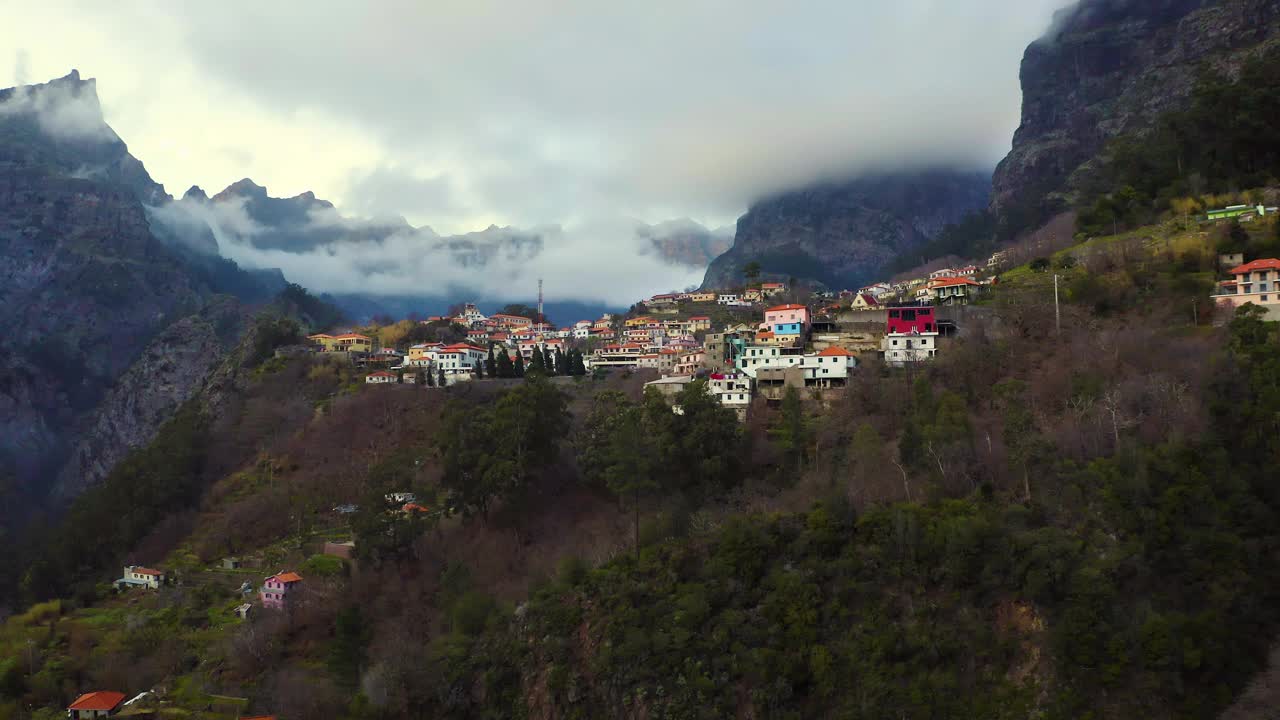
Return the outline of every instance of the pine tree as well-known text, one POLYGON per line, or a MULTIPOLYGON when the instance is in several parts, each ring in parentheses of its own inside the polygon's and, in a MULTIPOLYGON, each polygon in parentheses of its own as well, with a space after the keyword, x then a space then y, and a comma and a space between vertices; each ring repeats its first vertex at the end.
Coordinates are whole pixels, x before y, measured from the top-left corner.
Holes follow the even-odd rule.
POLYGON ((447 383, 443 366, 438 368, 437 383, 437 387, 445 387, 447 383))
POLYGON ((482 360, 475 363, 473 369, 474 375, 477 380, 484 379, 485 375, 484 361, 482 360))
POLYGON ((485 369, 490 377, 495 377, 499 376, 494 351, 494 343, 490 341, 488 348, 488 355, 485 369))
POLYGON ((428 369, 423 372, 425 384, 429 387, 435 387, 435 377, 433 373, 428 369))
POLYGON ((514 369, 514 377, 521 378, 525 377, 526 370, 525 363, 522 353, 517 353, 514 369))
POLYGON ((579 350, 577 350, 572 360, 572 374, 580 376, 585 376, 587 373, 583 352, 579 350))
POLYGON ((557 350, 555 354, 555 359, 556 375, 570 375, 570 369, 567 354, 563 351, 557 350))
POLYGON ((536 371, 541 373, 545 373, 545 365, 543 355, 539 348, 535 346, 532 351, 531 359, 526 371, 536 371))
POLYGON ((498 377, 503 378, 510 378, 515 377, 515 368, 508 352, 504 349, 499 353, 497 358, 498 366, 498 377))

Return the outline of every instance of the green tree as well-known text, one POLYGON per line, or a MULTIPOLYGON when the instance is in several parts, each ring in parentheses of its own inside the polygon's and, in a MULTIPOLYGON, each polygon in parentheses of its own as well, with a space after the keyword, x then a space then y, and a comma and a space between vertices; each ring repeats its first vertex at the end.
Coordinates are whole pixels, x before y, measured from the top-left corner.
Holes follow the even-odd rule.
POLYGON ((620 500, 629 498, 632 508, 635 551, 638 559, 640 548, 640 516, 642 499, 659 487, 656 478, 658 458, 657 435, 650 426, 651 419, 642 407, 630 402, 622 394, 615 391, 606 391, 596 396, 579 451, 579 462, 585 478, 607 488, 620 500))
POLYGON ((438 368, 437 377, 437 386, 442 388, 447 386, 445 372, 443 366, 438 368))
POLYGON ((494 343, 491 341, 488 345, 488 353, 486 363, 486 369, 490 377, 500 377, 494 350, 494 343))
POLYGON ((338 612, 334 626, 334 638, 330 647, 327 664, 339 686, 353 692, 358 686, 362 669, 366 662, 366 649, 372 635, 372 630, 363 618, 359 605, 351 605, 338 612))
POLYGON ((762 269, 760 262, 753 260, 745 264, 743 271, 744 278, 749 285, 754 283, 761 277, 762 269))
POLYGON ((1027 384, 1021 380, 1009 379, 995 384, 994 390, 1001 411, 1004 425, 1003 440, 1008 451, 1010 464, 1021 476, 1025 502, 1031 502, 1032 495, 1030 481, 1031 471, 1052 451, 1052 444, 1038 431, 1026 397, 1027 384))
POLYGON ((516 377, 516 370, 508 352, 504 349, 497 355, 497 363, 498 371, 497 376, 501 378, 511 378, 516 377))
POLYGON ((515 362, 513 373, 513 377, 521 378, 525 377, 526 369, 525 361, 522 353, 517 352, 515 362))
POLYGON ((805 412, 799 390, 793 386, 788 386, 784 392, 777 423, 770 431, 770 435, 776 441, 790 461, 794 464, 797 475, 802 472, 813 436, 813 428, 805 412))

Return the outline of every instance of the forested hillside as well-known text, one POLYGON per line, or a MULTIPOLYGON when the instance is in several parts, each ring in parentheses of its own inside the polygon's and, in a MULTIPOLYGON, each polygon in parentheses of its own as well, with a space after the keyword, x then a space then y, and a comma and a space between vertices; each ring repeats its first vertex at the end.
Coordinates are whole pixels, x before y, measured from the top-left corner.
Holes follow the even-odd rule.
POLYGON ((1215 717, 1263 667, 1276 632, 1280 499, 1269 469, 1280 453, 1274 419, 1280 409, 1280 333, 1251 310, 1216 316, 1206 296, 1219 244, 1235 239, 1250 256, 1267 247, 1280 228, 1270 224, 1200 234, 1177 222, 1081 245, 1045 262, 1065 275, 1060 331, 1055 330, 1051 276, 1028 266, 1010 272, 989 302, 990 320, 970 326, 932 365, 894 370, 867 358, 842 398, 824 406, 793 395, 774 408, 759 404, 745 426, 694 386, 675 399, 683 414, 640 392, 643 375, 602 380, 530 377, 442 389, 358 385, 343 365, 312 355, 274 358, 266 348, 289 339, 286 330, 239 359, 240 379, 214 401, 189 406, 34 549, 19 590, 33 606, 0 629, 3 716, 46 717, 82 687, 159 688, 163 708, 209 717, 272 711, 285 718, 571 717, 1215 717), (240 583, 284 568, 297 569, 306 585, 294 612, 234 617, 240 583), (116 593, 104 584, 126 560, 170 568, 178 584, 153 594, 116 593), (412 489, 426 512, 387 512, 385 494, 412 489), (318 553, 324 541, 355 539, 353 562, 318 553), (245 568, 223 569, 225 557, 242 558, 245 568))

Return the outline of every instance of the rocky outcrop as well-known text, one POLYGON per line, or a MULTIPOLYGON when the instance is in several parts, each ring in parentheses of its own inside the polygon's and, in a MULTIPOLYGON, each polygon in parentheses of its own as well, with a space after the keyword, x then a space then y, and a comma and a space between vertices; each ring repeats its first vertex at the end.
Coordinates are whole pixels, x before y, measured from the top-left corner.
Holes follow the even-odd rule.
POLYGON ((702 286, 710 290, 741 285, 743 268, 751 261, 760 263, 765 276, 818 282, 832 288, 854 287, 874 279, 897 254, 910 251, 936 236, 947 225, 988 204, 989 175, 982 172, 936 171, 867 176, 850 182, 825 184, 782 194, 755 203, 738 222, 733 247, 709 266, 702 286))
POLYGON ((709 229, 687 217, 652 225, 640 225, 636 231, 637 236, 649 243, 652 252, 669 264, 701 269, 705 269, 711 261, 728 250, 732 245, 734 231, 729 227, 709 229))
POLYGON ((1042 218, 1069 202, 1082 167, 1098 155, 1108 140, 1122 133, 1142 132, 1162 113, 1183 106, 1201 70, 1207 67, 1232 76, 1247 56, 1280 37, 1280 0, 1083 0, 1057 14, 1050 31, 1026 49, 1021 69, 1023 96, 1022 119, 1010 153, 999 165, 993 178, 992 209, 1001 214, 1032 212, 1042 218))
POLYGON ((240 335, 248 319, 246 309, 231 298, 224 297, 214 301, 199 313, 182 319, 168 326, 151 341, 125 373, 120 376, 93 414, 84 431, 79 433, 75 446, 60 473, 54 491, 56 496, 69 497, 102 480, 129 451, 149 443, 160 427, 180 405, 194 395, 240 335))

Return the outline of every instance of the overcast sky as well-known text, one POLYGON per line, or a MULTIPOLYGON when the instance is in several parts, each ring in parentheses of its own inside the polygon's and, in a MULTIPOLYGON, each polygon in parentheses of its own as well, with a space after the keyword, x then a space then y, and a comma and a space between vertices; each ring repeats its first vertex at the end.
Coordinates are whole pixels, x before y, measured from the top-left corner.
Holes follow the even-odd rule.
POLYGON ((882 166, 937 164, 990 168, 1007 152, 1019 115, 1018 67, 1024 47, 1046 29, 1061 0, 888 0, 647 2, 434 0, 430 2, 240 2, 76 2, 3 0, 0 48, 13 48, 11 63, 0 63, 0 86, 49 80, 75 68, 95 79, 108 121, 169 192, 178 195, 194 183, 211 193, 248 176, 279 197, 311 190, 351 215, 398 215, 446 234, 498 225, 568 227, 624 217, 653 222, 686 215, 712 227, 733 222, 754 197, 817 179, 882 166))

